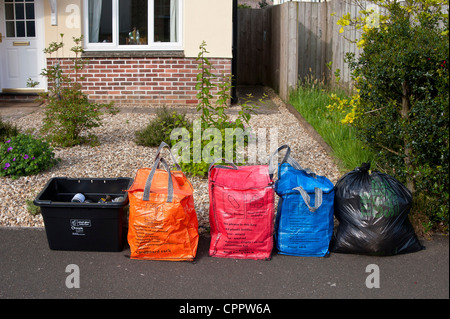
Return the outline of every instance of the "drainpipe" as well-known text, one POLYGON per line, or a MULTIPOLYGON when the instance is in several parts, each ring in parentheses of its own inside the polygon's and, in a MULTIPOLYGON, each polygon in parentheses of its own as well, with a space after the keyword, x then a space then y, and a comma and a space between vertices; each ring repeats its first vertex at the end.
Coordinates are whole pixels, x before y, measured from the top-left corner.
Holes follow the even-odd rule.
POLYGON ((232 23, 233 24, 232 31, 232 71, 231 69, 232 75, 232 80, 231 85, 232 83, 231 96, 231 104, 237 104, 238 100, 237 93, 237 87, 236 89, 237 81, 237 51, 238 38, 237 40, 238 34, 238 0, 233 0, 232 23))

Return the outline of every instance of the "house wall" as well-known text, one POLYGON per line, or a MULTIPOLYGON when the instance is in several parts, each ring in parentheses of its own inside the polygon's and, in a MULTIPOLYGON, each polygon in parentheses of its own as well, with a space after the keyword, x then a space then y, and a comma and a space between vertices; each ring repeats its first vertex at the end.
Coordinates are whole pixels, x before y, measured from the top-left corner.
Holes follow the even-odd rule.
MULTIPOLYGON (((103 52, 99 54, 85 53, 90 61, 81 74, 87 79, 83 83, 84 92, 88 95, 90 100, 98 102, 105 102, 114 101, 119 104, 169 104, 176 105, 197 104, 195 84, 198 72, 196 59, 202 40, 207 43, 208 56, 211 62, 216 69, 216 74, 231 75, 232 43, 232 1, 214 0, 184 0, 183 5, 183 52, 143 52, 139 54, 103 52)), ((83 0, 57 0, 58 7, 57 11, 58 21, 57 25, 51 25, 51 9, 49 3, 45 0, 45 38, 46 48, 52 42, 60 40, 60 33, 64 34, 64 49, 62 53, 47 56, 47 66, 49 67, 58 61, 66 70, 70 70, 74 55, 70 50, 73 45, 72 37, 79 37, 83 31, 82 6, 83 0)))
MULTIPOLYGON (((61 40, 60 33, 64 34, 64 41, 65 45, 57 57, 72 57, 75 55, 69 50, 73 45, 72 37, 80 37, 82 33, 82 21, 81 17, 82 11, 82 0, 57 0, 57 25, 51 25, 51 10, 49 1, 44 1, 45 41, 45 47, 47 48, 50 43, 59 41, 61 40)), ((51 56, 55 57, 56 53, 51 56)))
POLYGON ((207 43, 208 56, 220 58, 232 58, 232 5, 233 1, 229 0, 184 0, 184 7, 185 11, 184 20, 184 48, 186 57, 197 57, 199 50, 199 46, 203 40, 207 43))
MULTIPOLYGON (((84 91, 93 102, 106 102, 113 101, 117 104, 123 105, 127 104, 154 105, 197 105, 198 101, 196 97, 197 92, 195 88, 198 71, 196 58, 176 58, 164 57, 160 58, 154 57, 148 58, 144 57, 134 58, 92 58, 81 74, 87 79, 83 83, 84 91)), ((231 63, 230 59, 211 58, 210 61, 216 69, 217 73, 231 74, 231 63)), ((62 68, 70 72, 70 67, 73 63, 73 59, 66 58, 62 59, 50 58, 48 62, 49 67, 55 63, 59 62, 62 68)))

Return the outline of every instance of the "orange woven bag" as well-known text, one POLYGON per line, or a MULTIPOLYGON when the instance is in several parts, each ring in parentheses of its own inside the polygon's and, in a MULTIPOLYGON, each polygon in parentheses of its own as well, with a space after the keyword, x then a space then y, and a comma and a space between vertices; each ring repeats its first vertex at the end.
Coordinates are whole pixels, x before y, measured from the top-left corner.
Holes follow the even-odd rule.
POLYGON ((160 155, 161 148, 169 145, 162 143, 156 156, 155 162, 152 168, 143 168, 139 169, 133 184, 128 191, 130 204, 129 219, 128 241, 131 253, 129 258, 150 260, 193 261, 196 255, 199 240, 197 215, 194 206, 193 189, 191 184, 177 164, 177 171, 171 171, 169 165, 160 155), (163 164, 165 169, 158 169, 159 163, 163 164))

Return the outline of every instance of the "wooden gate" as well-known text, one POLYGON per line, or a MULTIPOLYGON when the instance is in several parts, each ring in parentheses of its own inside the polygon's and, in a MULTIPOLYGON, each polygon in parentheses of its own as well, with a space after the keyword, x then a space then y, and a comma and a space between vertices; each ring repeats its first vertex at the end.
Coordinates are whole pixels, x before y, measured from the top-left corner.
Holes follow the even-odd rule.
POLYGON ((271 10, 253 9, 246 9, 240 8, 238 11, 238 27, 237 65, 237 85, 266 85, 270 82, 269 71, 270 65, 271 21, 270 17, 271 15, 271 10))

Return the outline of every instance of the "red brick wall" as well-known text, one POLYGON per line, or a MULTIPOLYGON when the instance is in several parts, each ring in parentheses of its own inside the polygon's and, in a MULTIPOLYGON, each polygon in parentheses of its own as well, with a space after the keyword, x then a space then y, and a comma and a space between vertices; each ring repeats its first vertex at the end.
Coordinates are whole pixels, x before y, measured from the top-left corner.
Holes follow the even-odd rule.
MULTIPOLYGON (((106 58, 89 58, 89 62, 81 72, 85 79, 83 83, 83 90, 88 96, 90 100, 97 102, 105 102, 114 101, 116 105, 123 104, 174 105, 197 105, 198 101, 196 97, 197 91, 195 87, 197 82, 196 77, 199 72, 197 68, 198 62, 193 58, 164 58, 156 57, 106 58)), ((216 69, 213 73, 219 75, 223 74, 227 76, 231 75, 231 59, 211 58, 210 61, 216 69)), ((71 59, 66 58, 58 60, 64 69, 69 70, 74 66, 71 59)), ((50 58, 46 62, 49 68, 58 59, 50 58)))

